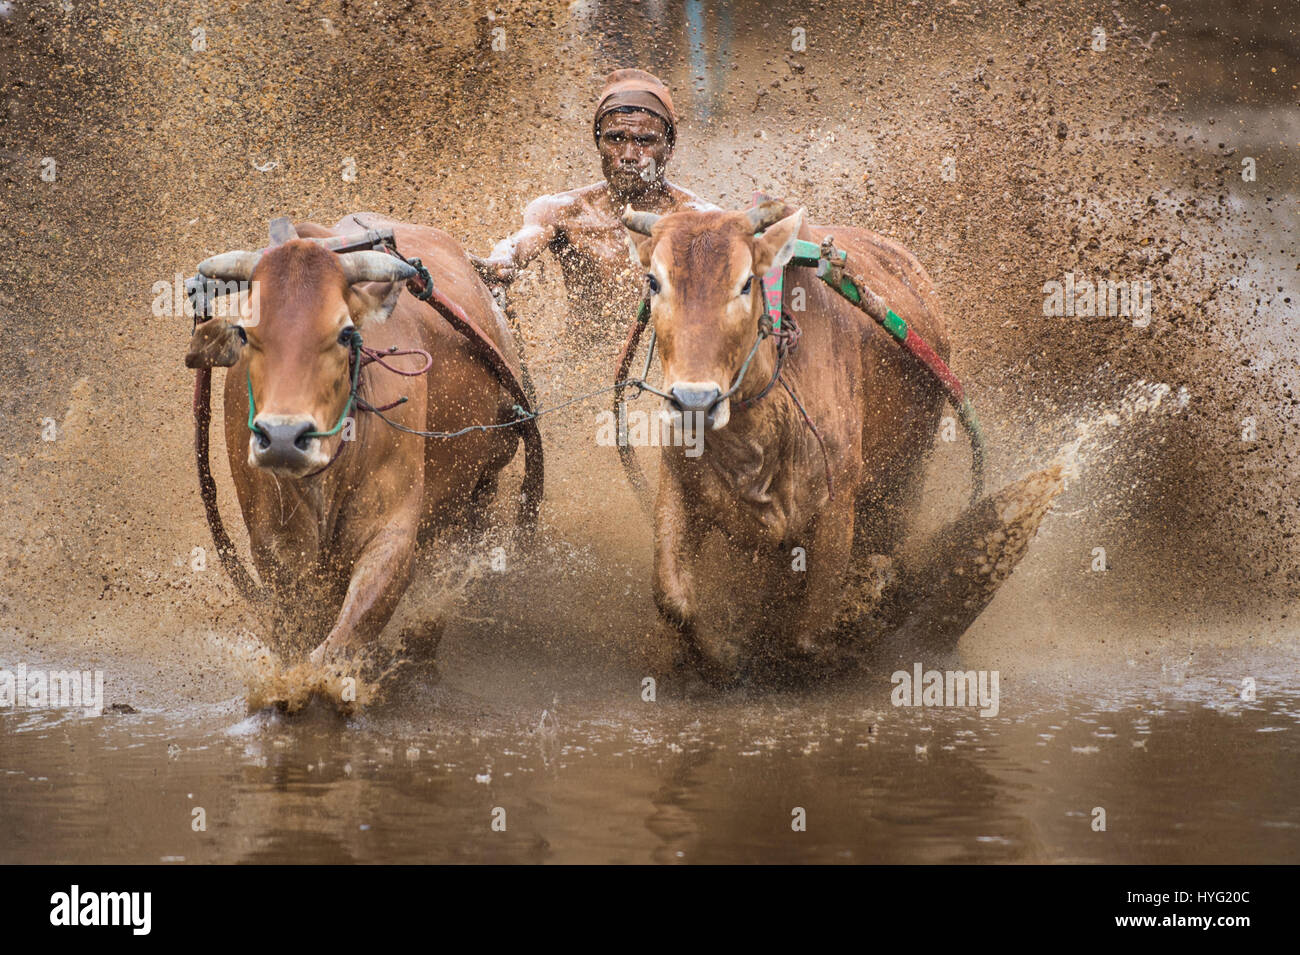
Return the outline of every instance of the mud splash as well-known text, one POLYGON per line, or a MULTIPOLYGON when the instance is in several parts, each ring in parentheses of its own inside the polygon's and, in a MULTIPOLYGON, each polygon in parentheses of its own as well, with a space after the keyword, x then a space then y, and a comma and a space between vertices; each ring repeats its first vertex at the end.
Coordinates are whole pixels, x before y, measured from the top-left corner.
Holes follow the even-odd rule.
POLYGON ((342 715, 350 716, 382 699, 382 679, 368 679, 359 660, 340 665, 335 664, 323 665, 306 660, 290 662, 265 645, 252 630, 241 630, 229 635, 213 631, 208 636, 208 642, 234 678, 244 685, 244 700, 248 714, 270 709, 289 714, 299 713, 315 700, 334 708, 342 715))
POLYGON ((1038 530, 1057 498, 1077 479, 1092 456, 1104 455, 1130 430, 1147 427, 1157 416, 1185 411, 1191 399, 1184 387, 1168 402, 1172 389, 1168 384, 1139 381, 1128 385, 1117 403, 1075 423, 1075 438, 1062 446, 1048 465, 987 496, 929 539, 920 549, 921 556, 900 575, 878 557, 853 583, 850 630, 882 633, 882 650, 897 655, 948 654, 1025 557, 1038 530))

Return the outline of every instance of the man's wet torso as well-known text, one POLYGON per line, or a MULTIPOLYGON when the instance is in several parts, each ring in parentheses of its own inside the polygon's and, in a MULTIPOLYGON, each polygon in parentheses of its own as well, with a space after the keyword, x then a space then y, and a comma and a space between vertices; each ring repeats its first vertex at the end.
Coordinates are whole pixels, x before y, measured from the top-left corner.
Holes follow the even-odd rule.
MULTIPOLYGON (((618 218, 623 208, 613 209, 608 186, 601 182, 555 198, 564 203, 563 224, 550 247, 562 267, 570 311, 567 324, 568 337, 577 342, 621 345, 635 317, 636 310, 644 290, 644 278, 640 266, 633 264, 628 250, 626 229, 618 218)), ((663 197, 645 209, 661 214, 686 209, 707 209, 713 206, 685 190, 668 183, 663 197)))

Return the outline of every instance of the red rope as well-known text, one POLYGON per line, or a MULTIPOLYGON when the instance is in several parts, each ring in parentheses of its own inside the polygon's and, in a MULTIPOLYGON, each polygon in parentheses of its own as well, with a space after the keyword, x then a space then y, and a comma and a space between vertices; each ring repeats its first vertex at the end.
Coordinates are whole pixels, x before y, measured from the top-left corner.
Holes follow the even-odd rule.
POLYGON ((398 349, 394 346, 386 350, 382 350, 363 345, 361 350, 363 355, 362 366, 372 363, 377 363, 387 370, 396 374, 407 377, 413 377, 421 375, 429 370, 433 360, 431 354, 425 350, 417 348, 403 349, 398 349), (415 371, 403 371, 387 364, 383 359, 387 357, 399 357, 411 355, 422 355, 426 361, 421 368, 415 371))
POLYGON ((906 338, 901 344, 927 367, 953 397, 959 407, 965 398, 962 384, 948 366, 919 335, 908 325, 906 338))

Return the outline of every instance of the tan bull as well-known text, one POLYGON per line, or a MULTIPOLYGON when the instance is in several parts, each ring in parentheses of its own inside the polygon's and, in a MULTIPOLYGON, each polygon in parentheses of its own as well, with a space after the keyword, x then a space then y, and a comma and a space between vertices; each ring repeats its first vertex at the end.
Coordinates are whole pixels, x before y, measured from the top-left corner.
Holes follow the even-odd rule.
MULTIPOLYGON (((421 258, 442 295, 458 305, 518 371, 518 362, 504 318, 457 243, 442 231, 360 214, 343 219, 332 229, 309 223, 297 225, 297 236, 260 252, 231 252, 205 261, 199 271, 210 278, 252 283, 247 306, 233 331, 243 344, 224 384, 225 434, 232 476, 249 534, 254 565, 274 600, 273 633, 278 641, 310 650, 317 663, 352 658, 371 644, 389 620, 410 579, 416 545, 480 513, 494 497, 500 472, 514 456, 520 438, 514 429, 475 431, 453 439, 425 439, 391 428, 373 414, 352 410, 350 427, 326 436, 344 416, 350 393, 351 329, 359 330, 367 347, 426 350, 433 366, 422 376, 404 377, 369 363, 360 371, 359 397, 376 409, 405 400, 383 414, 409 429, 445 432, 513 419, 512 402, 492 373, 441 315, 402 290, 414 269, 379 250, 336 254, 309 240, 391 226, 403 255, 421 258), (256 408, 250 422, 249 394, 256 408)), ((201 327, 191 349, 196 361, 231 347, 231 336, 201 327)), ((424 363, 422 355, 387 359, 407 371, 424 363)))
POLYGON ((784 386, 754 401, 774 377, 775 339, 762 341, 737 387, 738 375, 756 340, 763 308, 760 276, 790 259, 795 238, 819 242, 828 235, 848 254, 857 274, 947 360, 948 335, 932 284, 917 260, 899 245, 869 230, 805 224, 803 211, 785 207, 765 220, 735 212, 625 213, 635 257, 647 276, 652 320, 664 371, 665 412, 677 427, 704 426, 703 453, 692 457, 681 447, 664 446, 653 518, 655 530, 653 592, 662 619, 705 676, 727 682, 752 663, 807 655, 836 623, 852 568, 871 554, 896 555, 902 538, 909 499, 917 495, 944 401, 942 393, 881 327, 823 284, 809 267, 787 269, 786 301, 802 296, 806 309, 792 312, 803 335, 781 373, 803 405, 809 424, 784 386), (751 622, 740 640, 706 638, 704 624, 726 629, 722 622, 736 605, 751 612, 751 622), (697 577, 707 571, 727 597, 726 608, 701 607, 697 577), (706 550, 713 531, 720 532, 721 553, 706 550))

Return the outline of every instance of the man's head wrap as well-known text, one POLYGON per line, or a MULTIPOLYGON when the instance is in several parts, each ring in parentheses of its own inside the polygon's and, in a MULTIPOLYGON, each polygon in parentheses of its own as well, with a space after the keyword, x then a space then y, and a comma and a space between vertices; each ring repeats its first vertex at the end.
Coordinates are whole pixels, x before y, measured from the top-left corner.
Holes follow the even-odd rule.
POLYGON ((669 145, 675 144, 676 119, 671 97, 665 84, 651 73, 637 69, 619 69, 607 75, 596 109, 593 124, 593 136, 599 141, 601 120, 612 111, 632 109, 648 112, 659 117, 664 121, 669 145))

